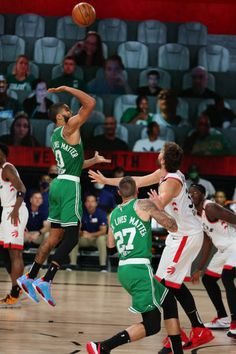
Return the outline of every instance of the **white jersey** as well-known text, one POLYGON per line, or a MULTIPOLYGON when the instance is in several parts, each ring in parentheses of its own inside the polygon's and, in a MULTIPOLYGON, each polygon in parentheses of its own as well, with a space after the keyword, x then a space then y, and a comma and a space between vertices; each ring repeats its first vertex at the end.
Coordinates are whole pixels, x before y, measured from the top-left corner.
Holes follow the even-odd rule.
POLYGON ((178 232, 171 232, 172 235, 180 237, 185 236, 190 236, 198 233, 202 231, 202 225, 200 221, 196 216, 196 210, 194 206, 191 198, 188 192, 184 176, 179 170, 175 173, 168 173, 160 182, 160 184, 169 179, 174 179, 178 180, 182 184, 182 188, 178 196, 172 199, 172 201, 165 207, 165 211, 175 218, 178 228, 178 232))
POLYGON ((2 178, 2 173, 3 169, 6 165, 10 165, 14 167, 13 165, 7 162, 0 168, 0 198, 2 207, 7 207, 14 206, 16 202, 16 199, 17 191, 10 181, 4 181, 2 178))
POLYGON ((222 251, 230 247, 232 247, 236 245, 236 228, 230 224, 225 221, 219 219, 218 221, 213 222, 209 221, 206 215, 205 210, 206 205, 210 203, 216 203, 209 200, 205 200, 203 206, 202 215, 198 217, 200 218, 202 223, 204 232, 212 239, 212 241, 216 248, 222 251))

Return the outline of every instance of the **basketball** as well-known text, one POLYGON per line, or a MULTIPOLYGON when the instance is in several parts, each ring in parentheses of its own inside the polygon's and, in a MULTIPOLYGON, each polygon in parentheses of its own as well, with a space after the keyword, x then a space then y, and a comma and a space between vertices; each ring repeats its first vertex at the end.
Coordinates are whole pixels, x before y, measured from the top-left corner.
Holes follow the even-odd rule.
POLYGON ((72 17, 74 22, 78 25, 82 27, 86 27, 89 26, 95 21, 96 17, 96 13, 94 7, 90 4, 85 2, 81 2, 74 6, 73 10, 72 11, 72 17))

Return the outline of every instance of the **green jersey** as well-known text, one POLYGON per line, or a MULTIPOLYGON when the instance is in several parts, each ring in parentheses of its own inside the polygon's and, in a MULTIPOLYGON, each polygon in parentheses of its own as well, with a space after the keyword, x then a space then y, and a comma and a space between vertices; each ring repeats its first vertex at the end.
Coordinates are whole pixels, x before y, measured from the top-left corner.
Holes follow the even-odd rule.
POLYGON ((82 140, 80 144, 72 145, 68 144, 62 135, 63 127, 57 127, 54 131, 51 137, 51 143, 52 149, 56 159, 57 163, 58 170, 60 175, 65 175, 65 174, 80 177, 84 160, 84 156, 82 140))
POLYGON ((116 245, 119 255, 120 260, 124 260, 132 258, 146 258, 151 259, 152 254, 151 250, 152 246, 151 221, 143 221, 137 214, 135 210, 135 205, 138 199, 133 199, 128 202, 124 204, 119 205, 115 208, 111 214, 110 219, 110 224, 115 240, 116 245))

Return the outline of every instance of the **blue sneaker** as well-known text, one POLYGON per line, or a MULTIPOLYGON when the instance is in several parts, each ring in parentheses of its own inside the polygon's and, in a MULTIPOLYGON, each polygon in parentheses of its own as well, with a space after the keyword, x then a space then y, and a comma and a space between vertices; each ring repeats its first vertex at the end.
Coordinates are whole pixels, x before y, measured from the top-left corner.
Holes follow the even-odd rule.
POLYGON ((35 290, 33 286, 34 279, 29 278, 27 273, 24 275, 23 275, 17 279, 17 283, 19 286, 29 298, 33 300, 34 302, 39 303, 39 300, 36 294, 35 290))
POLYGON ((32 285, 33 285, 34 289, 37 291, 44 301, 48 303, 49 305, 54 306, 56 305, 56 303, 51 294, 51 282, 44 281, 44 279, 42 278, 38 278, 38 279, 34 281, 32 285))

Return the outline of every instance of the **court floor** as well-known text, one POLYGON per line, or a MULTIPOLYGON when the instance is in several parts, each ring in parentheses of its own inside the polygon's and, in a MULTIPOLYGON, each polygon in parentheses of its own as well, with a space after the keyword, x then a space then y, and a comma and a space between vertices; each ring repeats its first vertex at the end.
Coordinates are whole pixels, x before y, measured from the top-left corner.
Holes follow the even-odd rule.
MULTIPOLYGON (((55 308, 50 307, 42 300, 38 305, 29 300, 22 301, 22 309, 0 309, 0 354, 65 354, 86 353, 85 345, 87 341, 104 339, 127 327, 131 324, 140 321, 139 315, 132 314, 127 309, 130 304, 129 297, 119 284, 115 273, 110 273, 69 271, 58 271, 53 287, 53 293, 57 303, 55 308)), ((162 325, 161 333, 151 337, 119 347, 111 352, 126 354, 156 354, 162 346, 161 340, 166 336, 162 325)), ((215 339, 207 345, 185 352, 191 354, 218 354, 223 353, 236 354, 236 340, 228 338, 224 331, 214 331, 215 339)), ((215 316, 214 310, 202 286, 196 286, 190 285, 201 315, 204 321, 208 321, 215 316)), ((10 282, 5 270, 0 268, 0 296, 3 297, 10 288, 10 282)), ((181 324, 189 334, 190 328, 189 322, 180 309, 181 324)))

